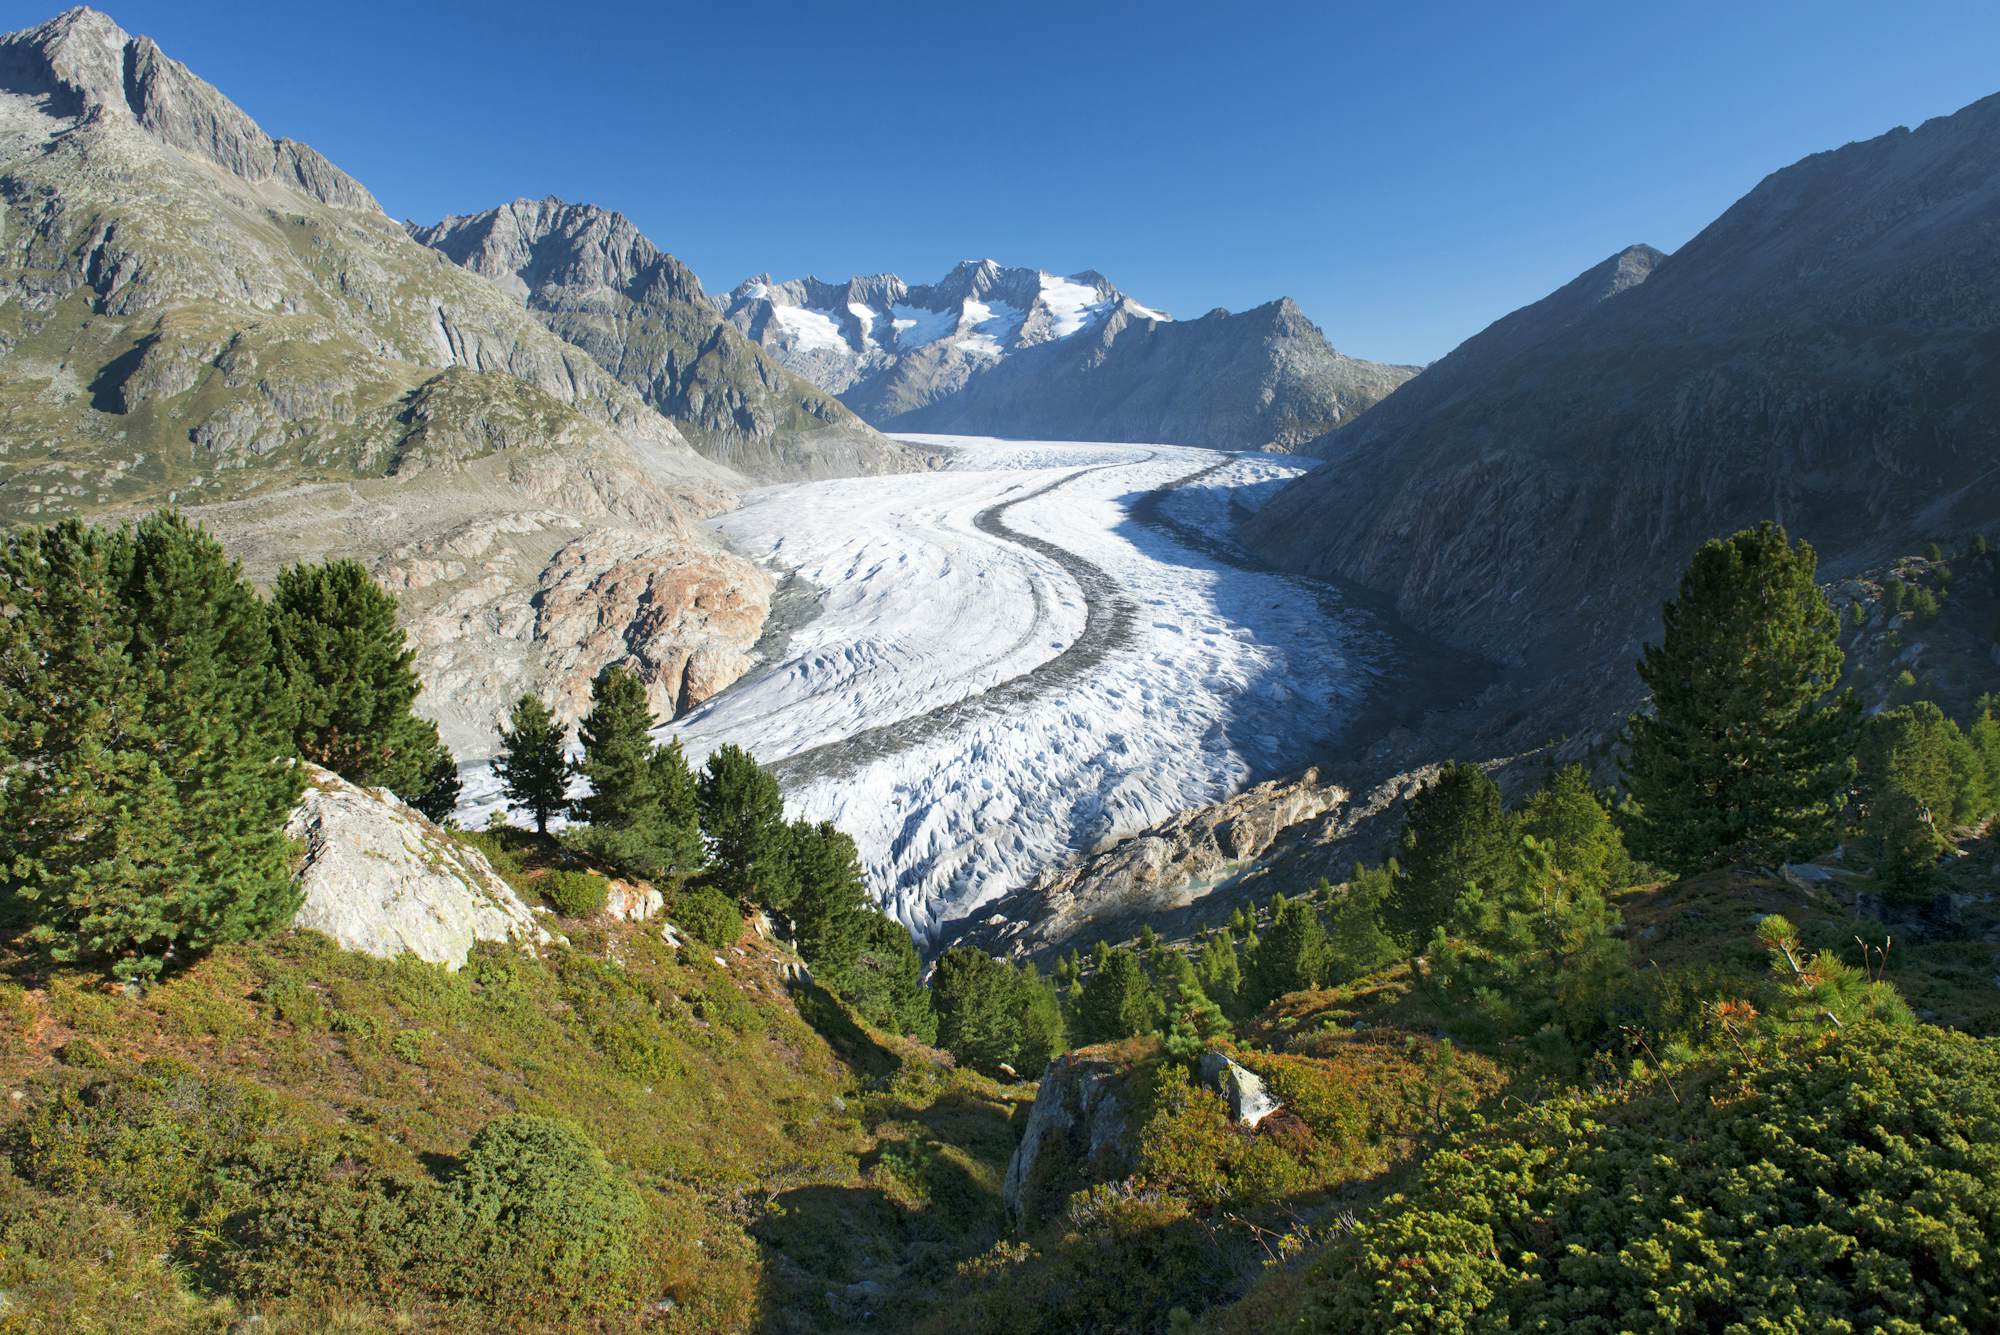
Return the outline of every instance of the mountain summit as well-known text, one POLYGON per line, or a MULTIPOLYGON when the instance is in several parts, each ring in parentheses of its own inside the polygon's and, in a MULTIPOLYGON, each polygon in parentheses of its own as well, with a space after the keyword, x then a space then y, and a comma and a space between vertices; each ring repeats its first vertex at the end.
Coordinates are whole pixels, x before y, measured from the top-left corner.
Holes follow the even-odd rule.
POLYGON ((831 394, 790 372, 722 320, 695 275, 619 213, 551 198, 515 201, 474 215, 449 217, 430 227, 409 226, 410 234, 519 300, 554 332, 584 350, 659 411, 675 420, 704 452, 743 471, 767 476, 804 477, 881 471, 911 466, 910 454, 866 425, 831 394))
POLYGON ((1125 295, 1095 270, 1061 276, 984 259, 962 261, 936 283, 911 287, 894 274, 859 277, 835 284, 812 278, 779 283, 764 275, 741 283, 724 304, 727 319, 789 367, 831 391, 867 420, 884 429, 1067 439, 1176 442, 1236 448, 1290 448, 1339 424, 1380 399, 1415 372, 1413 368, 1383 366, 1339 355, 1289 298, 1241 315, 1220 311, 1182 323, 1125 295))

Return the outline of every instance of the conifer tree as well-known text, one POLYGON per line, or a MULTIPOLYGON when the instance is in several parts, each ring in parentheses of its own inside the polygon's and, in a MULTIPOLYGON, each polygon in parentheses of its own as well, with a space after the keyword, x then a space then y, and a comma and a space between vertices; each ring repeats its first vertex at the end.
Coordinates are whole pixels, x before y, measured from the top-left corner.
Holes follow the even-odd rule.
POLYGON ((1067 1048, 1066 1028, 1059 999, 1050 983, 1044 979, 1032 962, 1026 962, 1017 969, 1017 992, 1019 1015, 1019 1041, 1011 1064, 1020 1075, 1031 1077, 1067 1048))
POLYGON ((1229 1033, 1230 1027, 1221 1009, 1201 986, 1196 968, 1186 956, 1178 952, 1168 952, 1161 968, 1165 1015, 1164 1046, 1169 1057, 1188 1063, 1195 1062, 1211 1043, 1229 1033))
POLYGON ((1247 967, 1244 990, 1247 1007, 1254 1012, 1284 994, 1318 986, 1323 981, 1327 964, 1327 942, 1323 925, 1310 902, 1278 896, 1273 898, 1270 923, 1247 967))
POLYGON ((962 1064, 990 1070, 1013 1061, 1021 1044, 1021 1005, 1024 1000, 1018 975, 1008 963, 995 959, 974 947, 949 948, 937 960, 931 979, 932 999, 938 1022, 938 1043, 962 1064))
POLYGON ((1099 1043, 1153 1032, 1161 1021, 1162 1003, 1135 954, 1126 948, 1110 949, 1102 965, 1085 981, 1078 1007, 1078 1028, 1084 1043, 1099 1043))
POLYGON ((711 753, 697 785, 701 824, 713 847, 713 876, 718 886, 746 901, 782 907, 791 897, 785 846, 786 826, 781 793, 776 778, 741 747, 730 744, 711 753))
POLYGON ((1340 984, 1368 974, 1397 958, 1398 945, 1381 921, 1386 906, 1394 892, 1397 865, 1393 859, 1379 868, 1357 867, 1345 890, 1333 892, 1326 928, 1327 938, 1325 984, 1340 984))
POLYGON ((537 832, 546 836, 549 819, 564 809, 571 766, 566 754, 567 731, 537 696, 527 692, 519 698, 501 735, 501 752, 493 764, 509 804, 527 810, 535 820, 537 832))
POLYGON ((690 876, 702 871, 708 859, 700 828, 696 777, 687 760, 679 737, 653 747, 649 759, 654 796, 654 806, 651 824, 659 862, 666 873, 677 876, 690 876))
POLYGON ((830 969, 836 972, 849 966, 863 948, 870 929, 868 918, 872 911, 854 841, 829 822, 815 824, 801 819, 791 826, 787 843, 792 862, 790 879, 798 890, 788 910, 794 924, 794 937, 801 956, 817 970, 830 969))
POLYGON ((1534 794, 1523 807, 1519 823, 1521 832, 1535 837, 1546 848, 1558 872, 1601 893, 1622 887, 1629 872, 1629 861, 1619 832, 1581 765, 1571 764, 1558 771, 1548 785, 1534 794))
POLYGON ((1241 984, 1241 967, 1234 938, 1227 929, 1218 929, 1208 935, 1203 945, 1197 965, 1197 977, 1205 994, 1226 1013, 1236 1012, 1241 984))
POLYGON ((590 792, 572 802, 572 818, 613 831, 643 829, 656 815, 660 804, 649 733, 654 723, 643 684, 629 669, 614 666, 601 673, 593 683, 591 708, 579 727, 583 755, 577 769, 590 785, 590 792))
POLYGON ((1857 754, 1859 765, 1858 785, 1863 829, 1874 849, 1884 881, 1899 890, 1914 894, 1928 886, 1938 858, 1949 846, 1951 829, 1962 814, 1978 807, 1984 779, 1974 747, 1934 703, 1921 702, 1880 713, 1863 728, 1857 754))
POLYGON ((1767 864, 1829 847, 1852 780, 1858 708, 1848 692, 1834 693, 1844 656, 1837 644, 1838 618, 1815 581, 1816 556, 1809 543, 1792 543, 1781 526, 1768 523, 1704 545, 1690 564, 1675 599, 1664 605, 1662 641, 1646 646, 1638 672, 1652 694, 1652 711, 1630 719, 1624 777, 1636 807, 1626 835, 1635 855, 1682 874, 1733 863, 1767 864))
POLYGON ((937 1023, 929 992, 922 984, 922 963, 907 928, 872 907, 863 912, 857 952, 828 976, 828 984, 851 1003, 864 1018, 878 1027, 929 1043, 935 1040, 937 1023))
POLYGON ((1409 800, 1405 827, 1402 833, 1395 890, 1386 908, 1384 923, 1410 950, 1422 950, 1469 886, 1496 889, 1512 877, 1516 858, 1512 829, 1497 786, 1476 766, 1453 761, 1409 800))
POLYGON ((335 560, 289 567, 280 572, 273 591, 269 631, 290 696, 294 742, 301 756, 361 785, 386 787, 433 819, 443 819, 456 805, 460 789, 456 763, 441 741, 436 724, 412 712, 422 685, 413 667, 415 654, 396 620, 397 602, 357 561, 335 560))
POLYGON ((0 879, 37 924, 32 935, 60 960, 106 960, 120 977, 143 978, 212 945, 268 932, 288 921, 297 904, 283 824, 303 785, 285 726, 285 696, 272 657, 264 605, 212 537, 177 513, 161 512, 126 530, 106 533, 72 521, 10 536, 0 568, 0 672, 1 755, 8 776, 0 801, 11 845, 0 879))

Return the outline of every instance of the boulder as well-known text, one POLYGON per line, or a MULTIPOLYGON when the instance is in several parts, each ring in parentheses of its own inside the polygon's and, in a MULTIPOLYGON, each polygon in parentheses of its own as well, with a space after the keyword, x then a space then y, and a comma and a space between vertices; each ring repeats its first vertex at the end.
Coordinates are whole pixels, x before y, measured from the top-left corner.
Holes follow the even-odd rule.
POLYGON ((1003 1200, 1011 1220, 1031 1224, 1039 1168, 1045 1178, 1052 1162, 1087 1171, 1091 1180, 1106 1180, 1126 1172, 1130 1155, 1120 1067, 1109 1061, 1075 1052, 1056 1058, 1045 1070, 1021 1140, 1009 1162, 1003 1185, 1003 1200))
POLYGON ((1221 1094, 1227 1102, 1232 1119, 1240 1125, 1255 1127, 1265 1118, 1283 1106, 1268 1090, 1263 1079, 1219 1051, 1209 1049, 1199 1060, 1196 1073, 1203 1084, 1221 1094))
POLYGON ((646 883, 613 878, 609 881, 605 911, 609 916, 620 921, 634 922, 647 921, 659 915, 664 910, 665 900, 662 892, 646 883))
POLYGON ((475 941, 548 941, 550 937, 482 853, 463 844, 386 790, 359 787, 318 766, 308 766, 308 788, 286 824, 286 834, 303 845, 305 857, 297 877, 304 896, 293 927, 319 931, 347 949, 386 959, 405 953, 455 969, 462 965, 475 941))

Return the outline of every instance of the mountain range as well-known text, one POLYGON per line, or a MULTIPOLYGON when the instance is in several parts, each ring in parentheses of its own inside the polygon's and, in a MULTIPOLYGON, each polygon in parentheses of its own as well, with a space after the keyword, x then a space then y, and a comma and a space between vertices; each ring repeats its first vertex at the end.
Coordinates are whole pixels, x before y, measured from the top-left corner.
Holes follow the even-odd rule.
MULTIPOLYGON (((740 674, 763 620, 770 579, 714 542, 696 521, 730 503, 744 476, 698 450, 690 435, 723 457, 750 433, 717 431, 707 398, 677 425, 587 351, 549 331, 517 298, 411 239, 358 183, 304 144, 270 137, 216 89, 104 15, 82 7, 0 41, 0 513, 4 523, 179 504, 210 524, 259 579, 288 562, 331 555, 359 557, 399 594, 433 709, 460 754, 481 755, 505 706, 523 689, 538 689, 573 714, 605 662, 628 661, 647 677, 658 709, 680 709, 740 674)), ((864 444, 872 466, 896 461, 894 451, 830 408, 828 433, 864 444)), ((819 396, 773 372, 775 386, 746 416, 788 390, 819 396)), ((712 335, 727 365, 731 337, 714 318, 712 335)))
POLYGON ((1339 354, 1288 297, 1240 314, 1218 310, 1192 321, 1179 321, 1135 301, 1093 270, 1064 277, 986 260, 962 262, 937 283, 913 286, 888 273, 833 284, 812 278, 777 283, 765 274, 738 285, 723 307, 729 321, 782 362, 885 430, 1064 439, 1183 443, 1238 449, 1291 448, 1338 426, 1389 394, 1417 369, 1377 364, 1339 354))
POLYGON ((1772 174, 1673 255, 1637 245, 1604 260, 1555 293, 1494 323, 1369 412, 1301 446, 1326 462, 1279 494, 1256 518, 1248 535, 1273 561, 1387 592, 1404 616, 1438 635, 1540 673, 1594 669, 1634 655, 1691 554, 1705 538, 1773 517, 1815 544, 1830 575, 1990 526, 2000 493, 2000 96, 1944 117, 1810 157, 1772 174))

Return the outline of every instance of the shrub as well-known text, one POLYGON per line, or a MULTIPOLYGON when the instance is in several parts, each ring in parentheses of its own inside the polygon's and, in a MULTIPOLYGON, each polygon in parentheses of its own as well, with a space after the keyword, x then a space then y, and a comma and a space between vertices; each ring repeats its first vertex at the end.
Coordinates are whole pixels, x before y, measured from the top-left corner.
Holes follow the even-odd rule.
POLYGON ((544 901, 564 917, 586 917, 602 912, 608 900, 609 882, 603 877, 590 872, 575 870, 552 870, 545 873, 534 883, 544 901))
POLYGON ((1681 1079, 1673 1092, 1658 1084, 1561 1097, 1429 1158, 1410 1193, 1393 1197, 1314 1265, 1306 1330, 1366 1333, 1488 1329, 1976 1330, 2000 1325, 2000 1294, 1991 1283, 1991 1260, 2000 1244, 2000 1044, 1930 1027, 1893 1029, 1864 1024, 1776 1047, 1755 1048, 1681 1079))
POLYGON ((733 944, 742 932, 743 915, 736 900, 720 890, 707 885, 689 885, 676 892, 670 915, 675 924, 699 941, 717 949, 733 944))
POLYGON ((447 1185, 463 1215, 467 1251, 484 1268, 486 1294, 544 1303, 562 1293, 583 1293, 595 1282, 623 1274, 633 1255, 642 1209, 636 1190, 617 1174, 579 1128, 561 1119, 510 1113, 491 1120, 477 1134, 447 1185))

